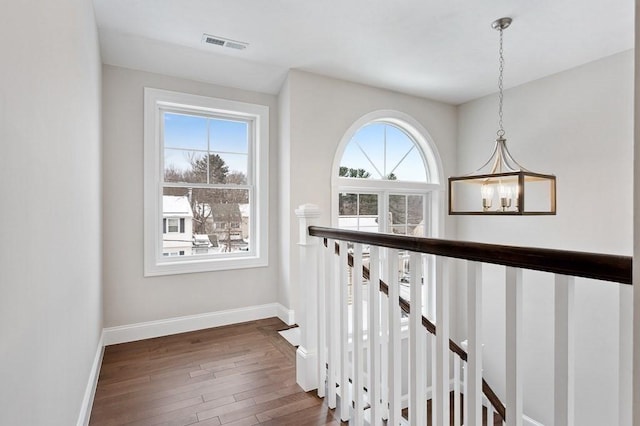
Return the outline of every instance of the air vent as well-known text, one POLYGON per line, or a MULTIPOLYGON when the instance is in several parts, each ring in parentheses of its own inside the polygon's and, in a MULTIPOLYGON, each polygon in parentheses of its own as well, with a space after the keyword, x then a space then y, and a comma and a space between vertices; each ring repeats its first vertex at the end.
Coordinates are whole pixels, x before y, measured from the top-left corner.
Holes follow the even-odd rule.
POLYGON ((243 50, 247 48, 249 44, 244 42, 227 39, 221 37, 205 34, 203 34, 202 41, 203 43, 240 50, 243 50))

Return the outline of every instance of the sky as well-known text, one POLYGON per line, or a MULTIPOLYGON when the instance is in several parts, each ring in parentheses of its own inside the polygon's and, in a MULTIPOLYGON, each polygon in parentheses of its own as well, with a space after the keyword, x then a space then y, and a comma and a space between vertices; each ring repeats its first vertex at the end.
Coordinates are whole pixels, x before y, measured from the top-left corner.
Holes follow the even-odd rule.
MULTIPOLYGON (((248 159, 248 122, 218 119, 168 112, 164 112, 164 126, 165 168, 172 166, 181 170, 190 170, 190 158, 202 157, 210 153, 220 155, 228 166, 230 171, 240 171, 247 175, 248 159)), ((393 172, 399 180, 410 181, 426 181, 426 173, 424 163, 418 147, 407 134, 395 126, 385 123, 371 123, 358 131, 347 146, 343 154, 341 165, 350 168, 362 168, 371 174, 371 179, 380 179, 393 172)))
POLYGON ((397 127, 384 123, 372 123, 361 128, 346 147, 342 158, 341 165, 350 168, 363 168, 371 174, 371 179, 379 179, 393 172, 398 180, 426 182, 426 172, 423 160, 418 147, 409 136, 397 127))
POLYGON ((164 125, 165 169, 171 165, 180 170, 190 169, 189 160, 191 156, 202 157, 210 153, 220 155, 229 167, 229 171, 240 171, 247 175, 248 159, 248 122, 215 119, 197 116, 164 112, 164 125))

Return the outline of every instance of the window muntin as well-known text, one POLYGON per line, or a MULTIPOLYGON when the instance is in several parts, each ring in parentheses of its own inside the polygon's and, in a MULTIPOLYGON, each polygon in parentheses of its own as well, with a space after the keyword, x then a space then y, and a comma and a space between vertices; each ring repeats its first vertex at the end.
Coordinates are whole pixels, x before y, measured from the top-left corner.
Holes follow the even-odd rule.
POLYGON ((352 178, 397 181, 426 182, 428 174, 421 150, 415 140, 405 131, 396 125, 385 122, 374 122, 361 127, 351 139, 344 150, 339 169, 339 176, 352 178))
POLYGON ((156 275, 261 266, 267 265, 267 230, 266 217, 268 194, 268 107, 146 88, 145 93, 145 275, 156 275), (162 232, 158 235, 151 231, 159 219, 162 232), (178 236, 169 239, 167 232, 178 236))

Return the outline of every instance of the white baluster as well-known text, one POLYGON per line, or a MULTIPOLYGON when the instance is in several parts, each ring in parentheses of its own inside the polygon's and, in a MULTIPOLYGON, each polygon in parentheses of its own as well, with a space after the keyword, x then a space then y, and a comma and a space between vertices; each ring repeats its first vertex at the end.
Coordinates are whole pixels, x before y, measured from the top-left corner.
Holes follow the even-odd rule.
MULTIPOLYGON (((431 408, 431 417, 433 425, 437 425, 437 411, 436 407, 439 403, 439 398, 436 391, 438 366, 436 353, 437 351, 437 339, 435 335, 431 335, 431 340, 430 338, 431 346, 430 350, 431 356, 431 397, 432 401, 431 408)), ((437 326, 435 331, 438 332, 437 326)))
POLYGON ((353 257, 353 305, 352 315, 353 319, 353 353, 352 357, 353 371, 353 384, 354 414, 353 419, 355 425, 360 425, 364 423, 364 335, 364 322, 362 278, 362 253, 363 251, 361 243, 354 244, 353 257))
POLYGON ((465 395, 466 407, 469 414, 465 426, 482 426, 482 344, 481 339, 482 321, 482 266, 479 262, 470 262, 467 262, 467 318, 468 340, 467 377, 468 383, 467 390, 469 393, 465 395))
POLYGON ((522 334, 522 271, 520 268, 506 267, 506 289, 505 293, 506 313, 506 403, 507 410, 506 415, 506 426, 522 426, 523 418, 522 366, 521 362, 522 334))
POLYGON ((340 307, 338 290, 340 281, 340 257, 335 254, 335 241, 330 239, 327 241, 327 257, 330 265, 327 301, 330 312, 328 316, 328 333, 329 351, 328 355, 329 359, 327 372, 328 380, 327 386, 328 390, 328 399, 327 403, 330 409, 336 408, 337 401, 336 392, 339 374, 339 350, 340 346, 339 317, 339 311, 340 307))
POLYGON ((574 301, 575 281, 574 277, 555 274, 555 311, 554 340, 555 344, 554 355, 554 413, 555 425, 574 426, 575 390, 575 357, 574 322, 574 301))
POLYGON ((410 301, 411 305, 409 322, 410 340, 410 366, 409 373, 410 387, 409 420, 411 424, 418 425, 426 424, 426 370, 424 362, 426 349, 425 332, 422 322, 422 256, 418 253, 410 253, 410 301))
POLYGON ((454 383, 454 426, 461 426, 460 409, 461 405, 460 372, 461 365, 461 361, 460 357, 456 354, 454 354, 453 359, 454 383))
POLYGON ((449 374, 449 286, 448 259, 443 257, 437 257, 436 264, 436 354, 435 358, 437 366, 435 391, 436 393, 436 425, 448 425, 450 416, 449 387, 450 380, 449 374))
POLYGON ((329 264, 325 259, 326 249, 321 238, 318 251, 318 330, 318 385, 317 394, 319 398, 324 398, 326 394, 327 372, 326 366, 327 362, 327 304, 326 300, 328 287, 327 280, 328 274, 330 273, 329 264))
POLYGON ((389 314, 389 365, 388 369, 389 383, 389 418, 388 425, 393 426, 398 426, 401 421, 401 353, 401 310, 399 304, 398 260, 398 251, 394 249, 388 249, 388 266, 389 306, 388 310, 389 314))
MULTIPOLYGON (((381 357, 380 361, 381 365, 381 381, 382 385, 381 392, 381 415, 383 420, 388 420, 389 416, 389 389, 390 385, 388 372, 389 364, 389 300, 388 296, 381 296, 381 357)), ((385 277, 388 286, 388 261, 381 263, 381 276, 385 277)), ((383 248, 381 251, 381 259, 388 259, 389 249, 383 248)))
MULTIPOLYGON (((468 375, 468 365, 465 363, 463 363, 463 372, 462 370, 463 378, 463 393, 465 400, 465 406, 467 405, 466 400, 468 397, 468 380, 469 382, 468 375)), ((466 407, 463 411, 463 425, 467 425, 468 423, 468 416, 469 418, 468 410, 466 407)))
POLYGON ((369 269, 369 294, 368 311, 369 315, 368 326, 369 351, 368 370, 369 381, 368 385, 370 408, 370 425, 375 426, 379 426, 383 423, 380 408, 381 380, 380 339, 380 298, 379 284, 380 276, 379 253, 379 248, 375 246, 370 246, 369 269))
POLYGON ((341 240, 339 244, 340 256, 340 274, 339 287, 340 301, 339 305, 340 309, 340 369, 341 373, 340 384, 340 413, 342 421, 348 421, 350 418, 351 398, 349 390, 349 340, 348 326, 349 322, 348 305, 348 253, 347 242, 341 240))
POLYGON ((618 284, 619 296, 619 375, 618 373, 619 389, 618 393, 619 397, 619 417, 618 422, 620 426, 631 426, 633 421, 631 419, 633 406, 632 398, 633 392, 632 387, 633 371, 632 360, 633 350, 633 287, 629 285, 618 284))

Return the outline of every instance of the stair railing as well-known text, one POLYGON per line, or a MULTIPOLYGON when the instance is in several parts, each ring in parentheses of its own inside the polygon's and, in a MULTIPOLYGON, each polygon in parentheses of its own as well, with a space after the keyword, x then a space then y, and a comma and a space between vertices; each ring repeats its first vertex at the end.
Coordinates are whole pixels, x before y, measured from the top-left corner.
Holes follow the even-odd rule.
POLYGON ((299 277, 304 286, 300 290, 300 313, 297 317, 301 330, 301 343, 297 352, 297 380, 305 390, 315 389, 331 408, 339 408, 341 419, 351 424, 392 425, 426 425, 429 400, 432 425, 480 426, 484 424, 522 425, 523 403, 521 360, 522 352, 522 270, 537 270, 555 274, 554 420, 556 424, 573 425, 573 307, 574 277, 583 277, 623 284, 631 284, 631 257, 556 250, 518 247, 343 230, 311 226, 320 215, 316 206, 303 205, 296 212, 300 220, 300 256, 299 277), (482 377, 481 302, 482 264, 505 265, 506 297, 506 405, 501 402, 482 377), (451 340, 449 330, 450 259, 461 259, 466 262, 467 298, 467 352, 451 340), (401 295, 398 258, 401 250, 409 252, 409 300, 401 295), (435 317, 425 302, 423 287, 435 288, 435 317), (363 253, 367 248, 369 253, 368 266, 363 265, 363 253), (348 292, 349 284, 353 290, 350 298, 348 292))

